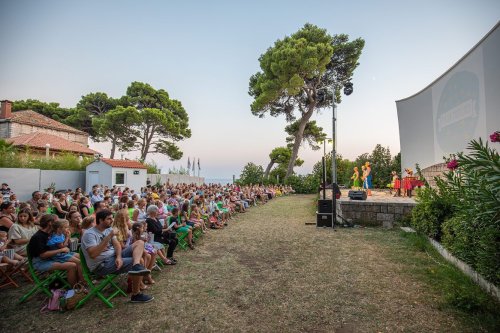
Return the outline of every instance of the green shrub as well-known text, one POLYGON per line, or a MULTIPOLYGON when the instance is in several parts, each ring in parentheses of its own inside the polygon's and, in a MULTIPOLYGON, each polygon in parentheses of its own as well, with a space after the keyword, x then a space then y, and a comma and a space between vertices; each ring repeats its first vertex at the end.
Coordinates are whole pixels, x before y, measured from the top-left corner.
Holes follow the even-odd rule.
POLYGON ((445 172, 443 179, 436 178, 437 189, 426 187, 418 192, 418 203, 412 212, 412 224, 415 229, 426 235, 442 241, 444 247, 460 259, 467 263, 487 279, 496 285, 500 285, 500 158, 497 151, 488 147, 488 143, 484 143, 480 139, 471 141, 468 147, 468 155, 458 153, 455 160, 451 161, 448 165, 452 170, 445 172))
POLYGON ((444 191, 439 191, 427 186, 418 191, 418 204, 412 211, 411 224, 415 230, 437 240, 441 240, 441 226, 444 221, 452 215, 453 211, 453 205, 447 196, 440 194, 444 191))
POLYGON ((295 193, 306 194, 310 194, 317 193, 320 185, 319 179, 313 174, 310 174, 305 176, 301 175, 293 175, 287 178, 285 183, 290 186, 294 189, 295 193))

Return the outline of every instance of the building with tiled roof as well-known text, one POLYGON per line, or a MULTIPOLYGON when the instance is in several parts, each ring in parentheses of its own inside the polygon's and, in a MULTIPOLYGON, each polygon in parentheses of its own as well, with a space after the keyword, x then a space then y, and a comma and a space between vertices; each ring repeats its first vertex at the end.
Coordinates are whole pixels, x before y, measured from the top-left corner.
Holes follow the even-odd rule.
POLYGON ((47 148, 52 152, 73 152, 79 154, 92 155, 96 152, 88 148, 88 134, 31 110, 27 110, 12 112, 12 102, 7 100, 1 101, 0 116, 0 138, 3 138, 17 146, 27 147, 34 150, 46 149, 47 148))
POLYGON ((115 159, 101 158, 101 161, 113 167, 120 168, 142 169, 148 169, 145 165, 138 161, 126 160, 119 160, 115 159))
POLYGON ((78 143, 73 142, 54 135, 37 132, 29 134, 25 134, 12 138, 5 139, 6 141, 13 144, 15 147, 28 148, 35 152, 38 151, 45 153, 47 148, 49 148, 50 152, 73 152, 79 154, 92 156, 99 153, 91 149, 78 143))
POLYGON ((143 164, 137 161, 100 158, 89 164, 86 168, 86 190, 87 192, 91 190, 93 185, 99 184, 111 187, 115 186, 123 188, 127 187, 135 191, 135 193, 140 193, 141 187, 146 186, 147 178, 147 167, 143 164))

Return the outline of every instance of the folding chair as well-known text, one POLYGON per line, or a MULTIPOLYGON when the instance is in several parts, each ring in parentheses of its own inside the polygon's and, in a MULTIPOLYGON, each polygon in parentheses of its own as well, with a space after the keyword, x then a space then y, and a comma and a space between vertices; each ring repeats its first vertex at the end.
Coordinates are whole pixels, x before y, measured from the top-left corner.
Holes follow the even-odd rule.
POLYGON ((58 280, 66 287, 71 288, 65 278, 67 272, 57 270, 45 272, 37 272, 34 268, 32 262, 32 258, 28 251, 27 253, 28 259, 28 266, 29 272, 32 278, 35 285, 28 293, 21 297, 18 303, 22 303, 39 291, 44 292, 48 297, 52 296, 52 294, 48 287, 55 281, 58 280))
POLYGON ((188 234, 189 233, 185 231, 183 232, 176 232, 178 242, 178 246, 180 246, 183 250, 187 250, 188 244, 188 243, 186 240, 186 238, 188 234))
POLYGON ((128 296, 113 280, 119 276, 119 274, 109 274, 103 277, 101 281, 95 280, 98 278, 100 279, 102 277, 97 277, 95 274, 91 273, 86 263, 86 260, 82 249, 79 250, 80 258, 83 276, 89 288, 89 292, 83 299, 79 301, 75 308, 76 309, 80 308, 85 303, 93 296, 95 296, 102 300, 110 309, 114 307, 110 300, 119 295, 128 296), (112 292, 110 296, 106 297, 102 292, 107 286, 110 286, 114 292, 112 292))

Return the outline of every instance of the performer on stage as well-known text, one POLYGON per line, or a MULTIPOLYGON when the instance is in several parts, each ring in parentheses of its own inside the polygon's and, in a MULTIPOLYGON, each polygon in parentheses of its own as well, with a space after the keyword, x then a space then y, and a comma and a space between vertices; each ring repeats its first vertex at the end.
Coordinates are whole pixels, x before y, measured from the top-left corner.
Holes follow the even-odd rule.
POLYGON ((397 197, 401 196, 401 182, 398 175, 396 171, 392 171, 392 183, 391 181, 392 188, 395 192, 394 197, 398 196, 397 197))
POLYGON ((412 187, 411 180, 415 178, 413 176, 413 172, 410 168, 406 168, 408 169, 405 169, 406 175, 403 180, 403 186, 404 192, 407 197, 411 198, 412 194, 412 187))
POLYGON ((365 181, 366 185, 367 195, 370 196, 372 195, 371 191, 372 185, 372 180, 371 167, 370 162, 367 161, 365 164, 366 172, 365 181))
POLYGON ((354 172, 351 178, 353 180, 353 184, 352 189, 357 190, 359 190, 361 186, 360 185, 360 181, 359 172, 357 167, 354 167, 354 172))

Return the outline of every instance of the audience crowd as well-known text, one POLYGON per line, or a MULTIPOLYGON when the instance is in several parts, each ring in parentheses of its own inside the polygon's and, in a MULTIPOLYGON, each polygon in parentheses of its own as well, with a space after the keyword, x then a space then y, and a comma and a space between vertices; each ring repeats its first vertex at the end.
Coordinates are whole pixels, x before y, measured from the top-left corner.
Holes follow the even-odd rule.
POLYGON ((51 188, 44 191, 33 191, 31 199, 21 203, 5 182, 0 189, 0 263, 6 263, 12 270, 26 264, 29 253, 34 269, 40 272, 58 270, 66 271, 66 278, 71 286, 84 282, 78 249, 80 245, 88 268, 99 277, 112 273, 127 273, 131 302, 143 303, 151 301, 153 297, 142 292, 155 282, 150 274, 155 265, 175 265, 179 260, 173 256, 178 245, 194 250, 196 239, 213 229, 223 229, 236 213, 245 213, 249 207, 264 204, 272 198, 292 193, 293 189, 288 186, 267 186, 259 185, 241 186, 234 184, 205 184, 201 185, 187 184, 152 186, 143 187, 139 194, 128 188, 112 187, 94 185, 88 194, 80 189, 55 191, 51 188))

